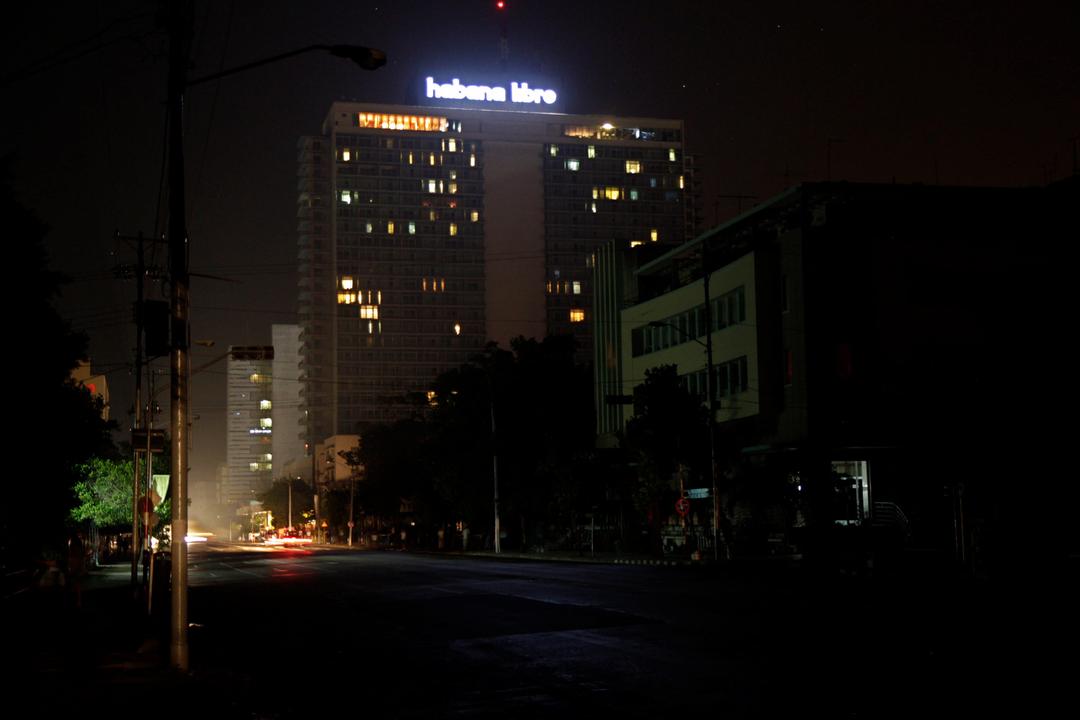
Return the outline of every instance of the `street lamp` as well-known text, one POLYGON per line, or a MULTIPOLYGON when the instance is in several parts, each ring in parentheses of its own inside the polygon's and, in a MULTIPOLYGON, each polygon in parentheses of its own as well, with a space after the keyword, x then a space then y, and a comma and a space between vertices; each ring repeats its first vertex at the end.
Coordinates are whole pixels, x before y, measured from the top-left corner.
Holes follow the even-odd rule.
MULTIPOLYGON (((387 62, 385 53, 371 48, 341 45, 312 45, 193 80, 188 79, 186 72, 189 58, 193 19, 193 3, 189 0, 173 0, 169 5, 168 19, 170 34, 168 97, 169 205, 168 240, 171 289, 170 310, 172 323, 171 374, 172 493, 172 535, 173 539, 186 537, 188 528, 187 445, 189 314, 189 249, 186 223, 185 176, 182 121, 185 90, 189 87, 310 51, 325 50, 336 56, 351 59, 367 70, 376 70, 387 62)), ((172 589, 170 661, 173 667, 185 671, 189 668, 188 648, 187 563, 186 543, 174 543, 171 579, 172 589)))

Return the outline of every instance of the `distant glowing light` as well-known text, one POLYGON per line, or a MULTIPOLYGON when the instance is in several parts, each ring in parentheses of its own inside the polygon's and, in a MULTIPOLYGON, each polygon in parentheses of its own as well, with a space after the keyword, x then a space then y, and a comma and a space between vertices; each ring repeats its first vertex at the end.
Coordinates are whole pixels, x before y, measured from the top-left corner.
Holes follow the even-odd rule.
POLYGON ((607 130, 609 130, 614 129, 614 125, 610 123, 606 122, 601 125, 602 129, 607 130))

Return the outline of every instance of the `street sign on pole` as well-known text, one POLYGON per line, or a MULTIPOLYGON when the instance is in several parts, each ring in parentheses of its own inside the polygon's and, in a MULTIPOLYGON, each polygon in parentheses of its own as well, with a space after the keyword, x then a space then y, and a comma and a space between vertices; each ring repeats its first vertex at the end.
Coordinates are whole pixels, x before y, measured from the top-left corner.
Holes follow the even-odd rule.
MULTIPOLYGON (((163 453, 165 445, 165 429, 150 429, 150 451, 153 453, 163 453)), ((132 430, 132 445, 135 451, 145 453, 147 444, 147 428, 138 428, 132 430)))
POLYGON ((688 499, 702 499, 710 497, 711 493, 711 488, 688 488, 684 496, 688 499))
POLYGON ((675 508, 677 513, 681 516, 685 516, 689 513, 690 505, 689 500, 684 497, 678 499, 675 504, 675 508))

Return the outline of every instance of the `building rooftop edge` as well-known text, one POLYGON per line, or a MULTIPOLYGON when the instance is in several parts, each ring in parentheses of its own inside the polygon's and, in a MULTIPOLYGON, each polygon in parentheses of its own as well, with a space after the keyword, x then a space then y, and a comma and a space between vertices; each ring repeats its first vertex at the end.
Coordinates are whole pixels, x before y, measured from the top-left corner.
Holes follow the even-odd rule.
POLYGON ((402 113, 415 113, 421 111, 426 114, 434 114, 445 115, 453 113, 465 113, 482 116, 503 116, 527 118, 540 118, 563 121, 577 119, 584 121, 608 121, 617 120, 622 124, 657 123, 681 128, 684 124, 682 119, 632 116, 624 116, 608 113, 591 113, 585 114, 536 111, 520 111, 491 108, 468 108, 367 102, 338 100, 332 103, 326 117, 327 121, 333 116, 335 109, 344 106, 355 107, 359 111, 363 110, 402 113))

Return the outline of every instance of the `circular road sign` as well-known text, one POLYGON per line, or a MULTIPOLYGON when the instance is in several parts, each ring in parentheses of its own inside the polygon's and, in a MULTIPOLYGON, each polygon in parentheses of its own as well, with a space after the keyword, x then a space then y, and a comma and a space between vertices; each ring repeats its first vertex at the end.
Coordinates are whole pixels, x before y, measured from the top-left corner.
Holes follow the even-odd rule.
POLYGON ((678 499, 675 504, 675 508, 677 512, 680 516, 685 516, 689 511, 690 507, 690 503, 687 498, 683 497, 678 499))

